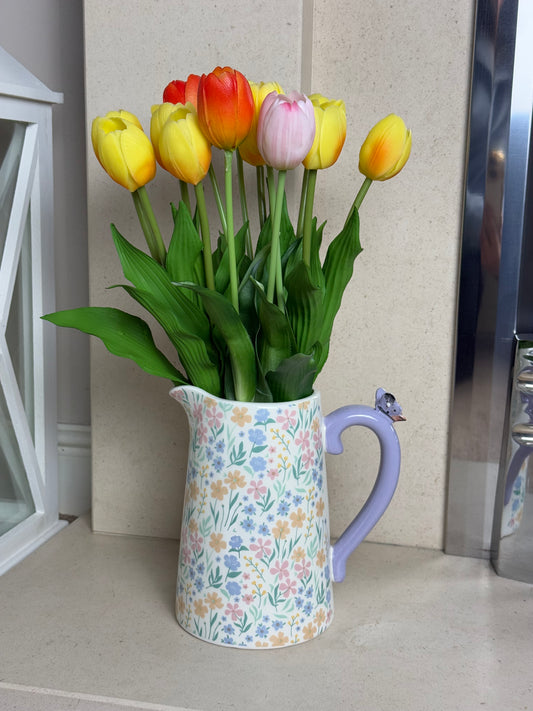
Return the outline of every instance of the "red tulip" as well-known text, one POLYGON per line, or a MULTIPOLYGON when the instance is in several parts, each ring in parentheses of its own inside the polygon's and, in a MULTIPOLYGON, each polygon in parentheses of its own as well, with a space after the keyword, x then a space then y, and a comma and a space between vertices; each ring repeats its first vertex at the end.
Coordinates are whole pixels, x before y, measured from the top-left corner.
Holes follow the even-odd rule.
POLYGON ((186 81, 180 80, 175 80, 170 82, 165 89, 163 93, 163 103, 184 104, 188 102, 192 103, 195 108, 197 107, 197 102, 198 84, 200 79, 200 75, 190 74, 186 81))
POLYGON ((243 142, 250 130, 254 116, 254 102, 251 89, 247 80, 242 73, 228 67, 218 67, 209 74, 201 76, 198 88, 198 103, 197 108, 200 125, 205 135, 214 146, 224 150, 233 150, 243 142))

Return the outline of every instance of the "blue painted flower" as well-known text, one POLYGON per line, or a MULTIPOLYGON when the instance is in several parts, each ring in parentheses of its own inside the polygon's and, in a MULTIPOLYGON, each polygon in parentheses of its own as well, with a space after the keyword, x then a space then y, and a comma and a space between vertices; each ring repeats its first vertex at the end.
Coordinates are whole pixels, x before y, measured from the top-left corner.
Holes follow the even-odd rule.
POLYGON ((219 455, 218 455, 214 458, 213 462, 213 466, 217 472, 221 471, 224 466, 224 459, 219 455))
POLYGON ((296 607, 299 609, 303 606, 304 602, 303 598, 299 597, 296 597, 294 601, 296 607))
POLYGON ((255 505, 251 503, 246 506, 245 506, 243 510, 245 514, 247 514, 249 516, 253 516, 255 513, 255 505))
POLYGON ((243 543, 242 538, 239 536, 235 535, 230 538, 229 543, 230 549, 239 550, 241 547, 243 543))
POLYGON ((261 638, 266 638, 268 634, 268 627, 264 624, 259 624, 256 629, 256 635, 261 638))
POLYGON ((234 571, 238 570, 240 567, 240 562, 238 558, 234 555, 230 555, 226 554, 224 557, 224 563, 229 570, 234 571))
POLYGON ((215 448, 216 452, 221 453, 223 452, 225 448, 225 444, 223 440, 218 440, 215 445, 215 448))
POLYGON ((330 576, 330 570, 329 565, 326 565, 324 569, 324 573, 326 580, 328 580, 329 582, 330 576))
POLYGON ((303 497, 300 495, 295 495, 293 498, 293 504, 294 506, 298 506, 302 504, 303 502, 303 497))
POLYGON ((245 531, 249 532, 255 530, 255 524, 253 520, 249 517, 243 521, 242 520, 241 525, 245 531))
POLYGON ((281 620, 274 620, 272 624, 274 630, 278 630, 282 628, 284 626, 284 622, 281 620))
POLYGON ((311 615, 313 611, 313 605, 311 601, 308 601, 304 606, 303 610, 306 615, 311 615))
POLYGON ((313 589, 310 587, 308 588, 307 588, 305 592, 305 596, 308 598, 312 597, 313 593, 313 589))
POLYGON ((205 451, 206 457, 209 461, 210 460, 213 458, 214 454, 214 452, 212 448, 210 447, 206 447, 205 451))
POLYGON ((256 445, 261 445, 265 443, 266 439, 266 435, 262 430, 258 429, 253 429, 248 432, 248 437, 251 442, 256 445))
POLYGON ((279 505, 277 511, 278 515, 283 516, 287 514, 289 512, 290 506, 287 502, 282 501, 279 505))
POLYGON ((205 567, 204 563, 200 562, 197 566, 197 571, 198 575, 203 575, 205 571, 205 567))
POLYGON ((202 578, 198 577, 195 581, 195 586, 198 592, 202 592, 204 585, 202 578))
POLYGON ((256 413, 255 418, 256 422, 263 423, 265 423, 269 418, 269 411, 266 409, 258 409, 256 413))
POLYGON ((270 530, 268 526, 264 523, 259 526, 258 530, 258 534, 264 536, 266 536, 270 534, 270 530))
POLYGON ((222 640, 222 644, 233 645, 234 643, 233 639, 230 635, 226 635, 222 640))
POLYGON ((238 595, 240 594, 241 590, 241 586, 237 583, 233 581, 230 581, 226 583, 226 589, 231 596, 238 595))
POLYGON ((249 461, 250 466, 252 467, 255 472, 262 471, 266 469, 267 462, 263 457, 258 456, 252 457, 249 461))

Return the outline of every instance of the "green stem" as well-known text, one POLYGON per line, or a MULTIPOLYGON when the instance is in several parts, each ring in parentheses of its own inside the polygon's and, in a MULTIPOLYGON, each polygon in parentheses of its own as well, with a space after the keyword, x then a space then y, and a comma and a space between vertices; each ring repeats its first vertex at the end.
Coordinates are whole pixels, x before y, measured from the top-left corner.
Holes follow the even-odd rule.
POLYGON ((269 302, 273 303, 275 289, 279 307, 283 310, 284 301, 280 253, 280 228, 286 175, 286 171, 283 170, 278 172, 278 180, 275 204, 275 211, 273 216, 272 237, 269 270, 269 275, 267 289, 267 298, 269 302))
POLYGON ((203 256, 206 284, 208 288, 214 290, 215 286, 210 235, 209 225, 204 190, 201 182, 194 187, 197 202, 197 206, 200 222, 203 246, 203 256))
POLYGON ((188 209, 192 217, 192 214, 190 200, 189 195, 188 184, 180 179, 180 186, 181 198, 184 203, 188 209))
POLYGON ((299 210, 299 214, 297 226, 297 230, 296 234, 297 238, 301 237, 303 233, 304 215, 308 182, 309 176, 309 170, 305 168, 303 175, 301 193, 299 210))
POLYGON ((266 220, 266 213, 265 190, 264 166, 256 166, 256 177, 257 195, 259 218, 260 228, 262 228, 266 220))
POLYGON ((243 160, 238 150, 237 153, 237 160, 238 176, 241 211, 243 222, 243 224, 247 224, 245 239, 245 245, 246 253, 252 261, 253 257, 253 250, 250 230, 247 204, 245 187, 244 176, 243 160))
POLYGON ((350 210, 346 219, 345 224, 346 224, 353 214, 356 209, 359 210, 363 200, 367 193, 373 181, 369 178, 365 178, 364 182, 358 192, 350 210))
POLYGON ((153 258, 163 266, 166 260, 166 250, 145 186, 141 186, 135 191, 131 193, 141 226, 143 230, 149 250, 153 258))
POLYGON ((208 172, 212 186, 217 207, 218 210, 222 228, 222 230, 226 235, 227 227, 227 223, 220 191, 218 183, 212 162, 208 172))
POLYGON ((238 289, 238 285, 235 244, 234 234, 233 219, 232 184, 232 165, 233 151, 229 150, 224 150, 225 162, 225 184, 226 214, 227 224, 226 237, 229 261, 230 283, 230 290, 231 302, 237 312, 239 312, 238 289))
POLYGON ((275 204, 275 197, 276 193, 274 173, 274 169, 267 165, 267 184, 269 199, 269 203, 271 219, 274 220, 275 204))
POLYGON ((306 191, 304 220, 303 233, 303 261, 308 266, 310 265, 311 251, 311 238, 313 215, 314 198, 318 171, 316 170, 309 170, 308 182, 306 191))

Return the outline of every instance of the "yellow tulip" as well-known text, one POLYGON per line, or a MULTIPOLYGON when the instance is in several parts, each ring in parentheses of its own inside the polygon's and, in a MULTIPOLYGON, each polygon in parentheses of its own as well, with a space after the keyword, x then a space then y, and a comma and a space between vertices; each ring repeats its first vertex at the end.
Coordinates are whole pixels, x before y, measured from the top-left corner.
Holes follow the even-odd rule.
POLYGON ((211 161, 211 146, 201 130, 196 111, 190 102, 184 105, 176 104, 171 112, 161 130, 158 147, 162 166, 178 179, 196 186, 207 174, 211 161))
POLYGON ((335 163, 340 154, 346 138, 346 111, 344 102, 340 100, 330 100, 319 94, 314 94, 309 96, 314 108, 316 129, 313 145, 303 162, 304 168, 312 170, 328 168, 335 163))
POLYGON ((409 157, 411 149, 411 131, 407 129, 403 120, 398 115, 390 114, 375 125, 371 130, 361 148, 359 156, 359 169, 361 173, 371 180, 383 181, 392 178, 403 168, 409 157))
POLYGON ((266 164, 258 149, 257 144, 257 126, 259 113, 264 100, 268 94, 275 92, 282 95, 283 90, 277 82, 260 82, 258 83, 249 81, 254 103, 254 115, 251 128, 243 143, 239 147, 239 152, 243 160, 254 166, 260 166, 266 164))
POLYGON ((105 117, 98 117, 93 120, 91 132, 91 138, 95 154, 104 169, 114 181, 133 192, 154 178, 156 170, 156 164, 153 148, 148 138, 143 131, 137 118, 128 112, 109 112, 105 117))
POLYGON ((159 142, 162 129, 168 118, 175 110, 176 112, 177 104, 166 102, 159 105, 154 105, 151 110, 150 135, 151 140, 154 150, 156 159, 159 164, 162 165, 159 149, 159 142))

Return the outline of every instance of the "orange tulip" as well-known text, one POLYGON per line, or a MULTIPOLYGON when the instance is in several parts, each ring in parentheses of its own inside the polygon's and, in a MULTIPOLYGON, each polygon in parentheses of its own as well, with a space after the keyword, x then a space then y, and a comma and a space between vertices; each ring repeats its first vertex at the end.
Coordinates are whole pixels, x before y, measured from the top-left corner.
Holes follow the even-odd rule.
POLYGON ((171 81, 166 87, 163 93, 163 103, 184 104, 188 102, 192 103, 195 108, 197 107, 197 99, 198 87, 200 75, 190 74, 186 81, 180 80, 171 81))
POLYGON ((212 145, 224 150, 233 150, 243 142, 250 130, 254 116, 254 103, 251 89, 247 80, 243 74, 234 69, 227 67, 218 67, 209 74, 201 76, 198 88, 198 103, 197 108, 200 125, 205 135, 212 145))

